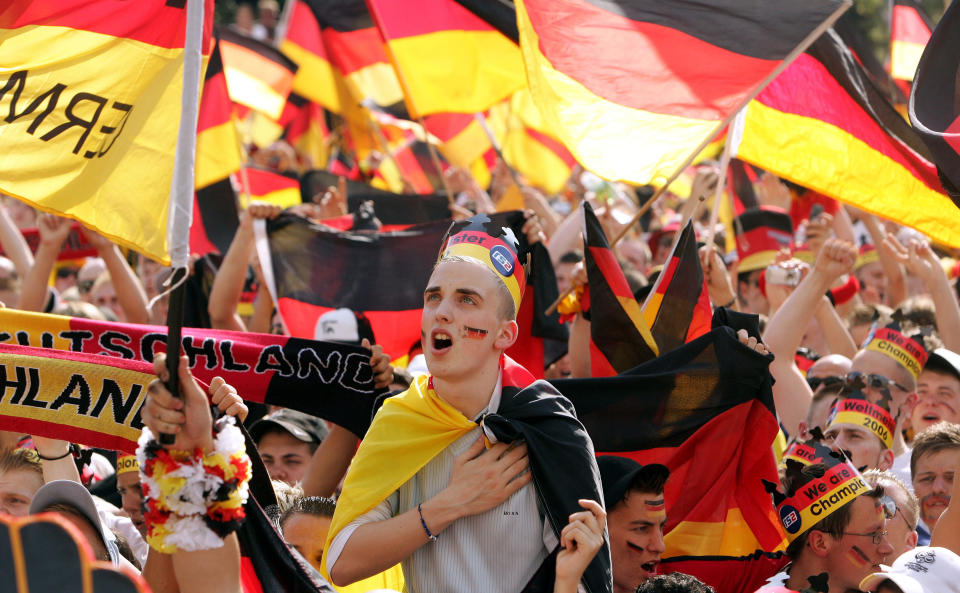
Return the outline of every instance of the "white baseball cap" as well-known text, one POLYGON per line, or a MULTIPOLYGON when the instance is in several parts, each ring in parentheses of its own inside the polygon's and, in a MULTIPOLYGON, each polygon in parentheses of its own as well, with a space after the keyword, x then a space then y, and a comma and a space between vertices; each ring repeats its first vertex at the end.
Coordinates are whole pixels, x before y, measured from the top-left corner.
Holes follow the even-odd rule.
POLYGON ((895 560, 892 566, 884 568, 883 572, 874 573, 863 579, 859 588, 863 591, 874 591, 882 583, 888 580, 894 583, 905 593, 960 593, 960 556, 945 548, 937 547, 920 546, 904 553, 895 560))

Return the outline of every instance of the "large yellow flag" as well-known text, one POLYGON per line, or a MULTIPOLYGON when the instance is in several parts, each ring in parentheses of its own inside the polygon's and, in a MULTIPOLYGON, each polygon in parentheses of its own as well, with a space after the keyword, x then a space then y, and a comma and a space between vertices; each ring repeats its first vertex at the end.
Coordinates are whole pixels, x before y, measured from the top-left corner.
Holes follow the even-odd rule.
MULTIPOLYGON (((0 190, 44 210, 76 219, 115 241, 162 262, 170 262, 167 231, 170 192, 180 115, 187 13, 186 3, 156 0, 14 0, 0 8, 0 190)), ((205 25, 202 45, 205 62, 211 48, 209 25, 205 25)), ((204 0, 204 14, 213 15, 213 0, 204 0)))

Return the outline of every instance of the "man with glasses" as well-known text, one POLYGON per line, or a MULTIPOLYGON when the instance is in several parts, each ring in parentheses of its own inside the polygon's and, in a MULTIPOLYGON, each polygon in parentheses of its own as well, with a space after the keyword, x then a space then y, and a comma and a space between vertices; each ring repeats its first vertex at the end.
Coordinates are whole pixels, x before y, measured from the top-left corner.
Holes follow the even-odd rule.
POLYGON ((888 471, 869 470, 863 473, 863 477, 868 486, 875 488, 882 487, 885 494, 880 498, 886 519, 886 529, 888 533, 888 539, 894 550, 891 556, 885 559, 884 563, 888 564, 895 558, 917 546, 918 535, 916 530, 919 518, 919 504, 917 498, 902 481, 888 471))
POLYGON ((920 504, 920 521, 918 525, 919 545, 928 545, 932 531, 941 515, 946 509, 950 501, 955 468, 960 467, 960 425, 942 422, 921 432, 915 439, 910 463, 913 487, 920 504))
POLYGON ((782 490, 772 494, 789 543, 786 552, 791 562, 784 570, 773 577, 757 593, 813 590, 837 593, 855 591, 863 578, 878 570, 884 558, 892 554, 894 549, 889 540, 884 511, 881 501, 884 494, 883 487, 870 487, 842 454, 830 450, 815 437, 804 444, 810 452, 810 464, 788 459, 781 483, 782 490))
POLYGON ((804 439, 808 438, 807 430, 814 427, 826 428, 829 414, 833 404, 842 387, 844 378, 850 369, 851 362, 849 358, 838 354, 831 354, 820 358, 808 369, 806 381, 812 393, 812 398, 805 422, 801 423, 799 438, 804 439))

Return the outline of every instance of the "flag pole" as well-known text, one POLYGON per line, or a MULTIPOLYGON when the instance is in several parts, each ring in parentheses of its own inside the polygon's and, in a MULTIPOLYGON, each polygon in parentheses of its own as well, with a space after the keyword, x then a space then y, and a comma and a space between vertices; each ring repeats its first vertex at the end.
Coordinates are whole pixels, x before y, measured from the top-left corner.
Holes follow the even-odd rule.
MULTIPOLYGON (((172 289, 167 318, 168 333, 166 366, 169 376, 166 387, 174 397, 180 397, 179 380, 178 375, 186 281, 189 259, 189 231, 192 220, 195 181, 194 177, 196 144, 196 133, 202 65, 202 43, 204 28, 204 0, 187 0, 187 12, 181 102, 181 110, 173 175, 170 193, 170 207, 168 227, 168 243, 170 247, 171 265, 174 269, 171 279, 172 289)), ((158 437, 160 443, 168 445, 175 441, 176 435, 161 433, 158 437)))
MULTIPOLYGON (((744 99, 738 107, 725 117, 701 142, 653 195, 608 245, 612 248, 619 242, 650 208, 665 192, 668 186, 679 177, 682 173, 710 143, 730 122, 736 115, 818 38, 837 21, 843 13, 851 7, 852 1, 846 0, 837 9, 810 33, 787 55, 782 62, 757 85, 744 99)), ((555 311, 558 304, 576 289, 571 287, 563 294, 546 310, 545 314, 550 315, 555 311)))

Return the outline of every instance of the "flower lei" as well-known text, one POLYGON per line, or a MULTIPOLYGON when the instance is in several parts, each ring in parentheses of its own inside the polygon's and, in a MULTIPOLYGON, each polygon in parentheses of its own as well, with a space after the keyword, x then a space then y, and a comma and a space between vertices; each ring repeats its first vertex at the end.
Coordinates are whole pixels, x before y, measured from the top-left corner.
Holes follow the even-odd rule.
POLYGON ((248 497, 248 485, 251 475, 251 462, 245 451, 244 437, 231 416, 224 416, 216 421, 213 426, 214 450, 205 456, 199 447, 193 451, 168 450, 160 446, 149 429, 144 426, 137 450, 148 544, 159 552, 171 554, 180 551, 193 551, 220 548, 223 544, 223 538, 240 527, 245 517, 244 505, 248 497))

